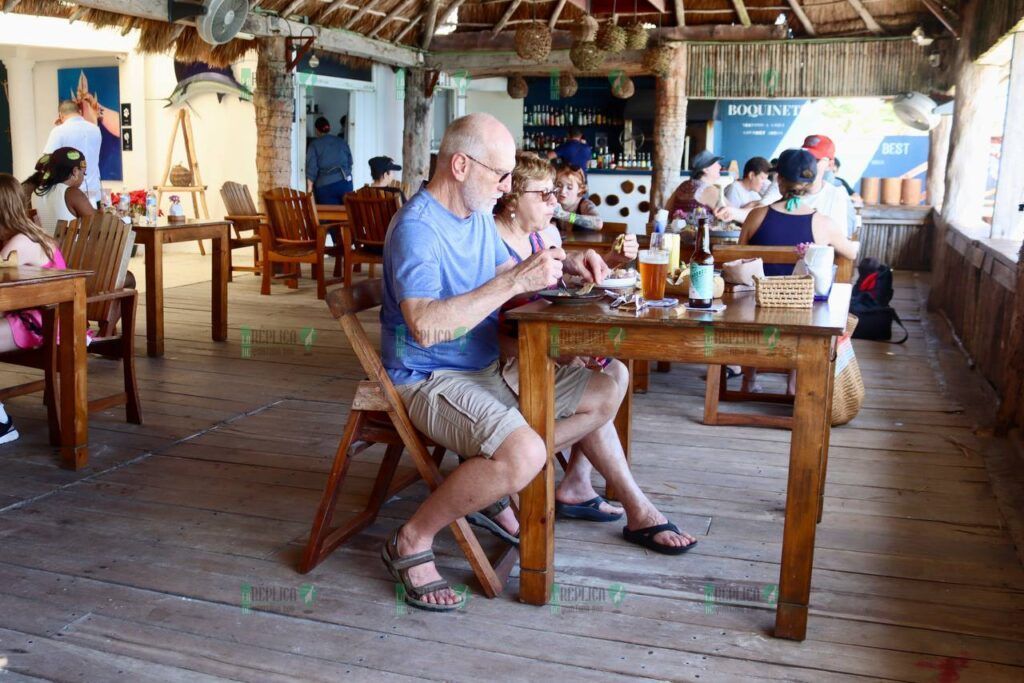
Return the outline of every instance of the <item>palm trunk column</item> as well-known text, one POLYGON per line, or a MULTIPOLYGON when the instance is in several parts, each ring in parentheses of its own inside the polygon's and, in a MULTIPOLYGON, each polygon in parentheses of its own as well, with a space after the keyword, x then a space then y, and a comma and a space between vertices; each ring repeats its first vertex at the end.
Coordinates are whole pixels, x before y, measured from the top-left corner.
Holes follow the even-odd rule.
POLYGON ((404 116, 402 178, 406 194, 411 196, 418 190, 421 183, 428 178, 430 161, 430 145, 432 136, 431 125, 431 110, 432 100, 426 96, 427 75, 425 69, 414 68, 406 70, 404 85, 404 116))
POLYGON ((679 44, 674 47, 669 74, 656 79, 655 100, 653 171, 651 185, 650 217, 652 221, 657 210, 666 207, 669 199, 680 181, 681 163, 686 135, 687 109, 686 83, 687 79, 687 52, 685 44, 679 44))
POLYGON ((285 39, 277 37, 257 39, 258 56, 254 97, 257 133, 258 204, 263 205, 262 193, 277 187, 290 187, 292 174, 291 162, 293 139, 292 132, 295 115, 293 75, 287 71, 285 39))

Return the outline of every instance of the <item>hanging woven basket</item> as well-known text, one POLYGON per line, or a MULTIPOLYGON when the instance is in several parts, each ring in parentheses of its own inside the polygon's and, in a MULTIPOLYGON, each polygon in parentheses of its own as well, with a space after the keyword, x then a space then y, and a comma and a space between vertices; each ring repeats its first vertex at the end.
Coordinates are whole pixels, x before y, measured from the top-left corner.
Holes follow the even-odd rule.
POLYGON ((193 182, 193 172, 180 163, 170 169, 169 178, 171 185, 181 187, 191 186, 193 182))
POLYGON ((633 96, 635 92, 635 85, 632 79, 621 72, 612 83, 611 91, 614 97, 621 99, 627 99, 633 96))
POLYGON ((645 29, 641 22, 636 22, 625 30, 627 35, 626 46, 628 50, 642 50, 646 48, 648 44, 649 36, 647 29, 645 29))
POLYGON ((563 72, 559 78, 559 93, 561 98, 571 98, 578 92, 578 83, 573 74, 568 72, 563 72))
POLYGON ((516 53, 523 59, 531 61, 542 61, 550 54, 552 43, 552 34, 546 23, 534 22, 521 25, 517 28, 514 38, 516 53))
POLYGON ((608 22, 601 26, 597 33, 595 40, 597 46, 604 51, 612 53, 617 53, 621 52, 625 49, 627 41, 627 33, 625 29, 615 24, 608 22))
POLYGON ((642 63, 644 70, 658 77, 664 77, 668 76, 671 70, 672 48, 664 46, 649 47, 644 53, 642 63))
POLYGON ((574 44, 570 50, 570 59, 574 66, 581 71, 594 71, 599 69, 603 63, 605 56, 605 52, 599 48, 594 42, 586 41, 582 41, 574 44))
POLYGON ((522 99, 526 97, 528 90, 528 85, 524 77, 520 75, 516 75, 509 78, 507 84, 507 94, 514 99, 522 99))
POLYGON ((595 40, 599 27, 598 21, 592 16, 587 14, 573 24, 571 29, 571 33, 575 42, 587 42, 595 40))

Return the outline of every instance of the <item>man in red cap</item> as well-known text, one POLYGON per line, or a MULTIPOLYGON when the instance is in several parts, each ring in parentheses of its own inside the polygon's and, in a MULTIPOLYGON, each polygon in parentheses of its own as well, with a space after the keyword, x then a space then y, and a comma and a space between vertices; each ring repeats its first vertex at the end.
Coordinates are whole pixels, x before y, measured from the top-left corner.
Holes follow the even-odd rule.
MULTIPOLYGON (((822 214, 828 216, 836 225, 845 227, 847 237, 851 237, 854 231, 856 216, 852 201, 847 193, 840 187, 825 181, 825 173, 831 169, 835 153, 835 146, 832 140, 826 136, 814 134, 805 138, 802 148, 810 153, 817 161, 817 178, 804 198, 804 203, 822 214)), ((721 219, 742 222, 746 219, 750 209, 726 207, 716 212, 716 216, 721 219)), ((777 183, 773 183, 763 197, 760 205, 767 206, 781 199, 777 183)))

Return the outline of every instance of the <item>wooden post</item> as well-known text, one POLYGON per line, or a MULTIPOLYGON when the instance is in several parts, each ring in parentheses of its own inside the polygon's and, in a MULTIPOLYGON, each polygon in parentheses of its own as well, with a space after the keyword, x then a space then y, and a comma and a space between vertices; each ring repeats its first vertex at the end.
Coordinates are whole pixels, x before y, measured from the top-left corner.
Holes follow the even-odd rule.
POLYGON ((1010 428, 1024 426, 1024 408, 1022 408, 1022 394, 1024 394, 1024 245, 1022 245, 1018 257, 1016 291, 1012 319, 1009 329, 1009 337, 1004 347, 1007 351, 1006 361, 1002 371, 1004 382, 995 428, 996 436, 1005 436, 1010 428))
POLYGON ((404 108, 403 161, 402 182, 408 196, 417 192, 421 183, 428 178, 430 161, 431 121, 430 115, 432 100, 427 98, 425 93, 427 77, 425 69, 414 68, 406 70, 404 93, 404 108))
POLYGON ((293 76, 286 68, 287 53, 284 38, 274 37, 266 38, 257 38, 258 56, 254 97, 257 131, 258 203, 263 207, 263 193, 277 187, 291 187, 291 176, 292 131, 294 116, 294 85, 293 76))
POLYGON ((952 116, 941 116, 938 125, 929 132, 929 149, 927 183, 926 191, 927 203, 937 211, 941 211, 944 202, 945 192, 945 178, 948 159, 950 136, 952 121, 952 116))
MULTIPOLYGON (((994 213, 992 227, 992 238, 1019 239, 1024 236, 1024 214, 1019 209, 1024 200, 1024 33, 1014 33, 1013 38, 1012 57, 1010 63, 1009 83, 994 213)), ((1024 292, 1018 291, 1018 297, 1024 296, 1024 292)))
POLYGON ((653 169, 651 185, 650 217, 652 221, 658 209, 666 207, 669 199, 680 182, 681 164, 686 132, 687 110, 686 84, 687 74, 687 52, 685 44, 679 44, 674 48, 669 76, 656 78, 653 169))
POLYGON ((962 5, 962 38, 959 42, 955 68, 955 108, 952 126, 946 175, 946 188, 942 216, 946 223, 960 227, 978 226, 982 224, 981 214, 987 175, 993 109, 1000 68, 977 64, 971 60, 972 41, 982 5, 981 0, 970 0, 962 5))

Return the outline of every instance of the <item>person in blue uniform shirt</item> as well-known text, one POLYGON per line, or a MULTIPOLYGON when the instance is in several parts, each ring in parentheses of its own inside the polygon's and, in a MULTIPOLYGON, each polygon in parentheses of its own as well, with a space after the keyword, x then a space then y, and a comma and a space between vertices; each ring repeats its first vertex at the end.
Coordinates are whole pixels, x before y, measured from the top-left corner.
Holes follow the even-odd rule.
POLYGON ((330 135, 330 124, 326 118, 319 116, 314 125, 318 136, 307 145, 306 164, 307 190, 313 192, 317 204, 343 204, 345 195, 353 190, 352 173, 353 160, 351 151, 344 138, 330 135))
POLYGON ((564 163, 581 168, 585 173, 592 156, 592 149, 584 140, 582 131, 578 128, 570 128, 569 138, 555 149, 553 153, 548 157, 561 159, 564 163))

